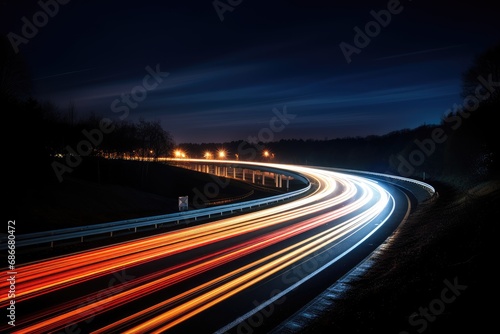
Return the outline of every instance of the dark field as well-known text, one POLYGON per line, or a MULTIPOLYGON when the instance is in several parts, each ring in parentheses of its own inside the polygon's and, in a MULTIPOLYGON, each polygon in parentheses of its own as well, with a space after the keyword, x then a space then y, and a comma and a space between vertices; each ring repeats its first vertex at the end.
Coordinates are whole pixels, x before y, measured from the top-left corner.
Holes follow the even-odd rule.
MULTIPOLYGON (((299 332, 309 334, 324 333, 455 333, 469 327, 473 333, 485 332, 495 323, 495 309, 489 304, 495 300, 495 276, 491 268, 496 264, 493 238, 500 209, 500 182, 493 180, 470 186, 447 180, 430 182, 439 193, 438 197, 417 207, 406 222, 402 223, 388 249, 365 275, 353 283, 351 289, 320 318, 299 332)), ((27 231, 36 231, 178 212, 178 195, 189 195, 191 200, 196 196, 196 189, 202 192, 206 183, 215 182, 212 176, 162 164, 111 160, 100 160, 98 169, 97 161, 88 161, 61 183, 36 182, 25 190, 18 204, 20 227, 27 231)), ((232 179, 227 187, 220 187, 217 198, 237 198, 254 191, 246 200, 276 194, 275 190, 262 188, 256 189, 247 184, 232 179)))
POLYGON ((326 311, 324 317, 302 332, 307 334, 324 333, 453 333, 486 333, 495 328, 496 318, 495 294, 496 286, 496 276, 491 268, 496 265, 496 248, 493 240, 499 215, 500 185, 499 181, 490 181, 465 190, 442 183, 433 184, 440 194, 436 200, 418 207, 400 227, 388 250, 379 257, 370 271, 353 283, 352 288, 331 309, 326 311))
MULTIPOLYGON (((16 188, 19 194, 15 203, 19 230, 19 234, 24 233, 108 222, 178 212, 178 196, 189 196, 190 209, 203 208, 218 200, 226 200, 233 201, 250 200, 282 193, 286 189, 278 190, 273 187, 256 187, 251 184, 231 179, 226 179, 185 169, 170 166, 160 163, 100 159, 98 160, 87 159, 60 183, 56 181, 48 182, 30 179, 30 183, 16 188), (208 183, 212 185, 206 192, 205 188, 208 183)), ((291 189, 298 186, 292 182, 291 189)))

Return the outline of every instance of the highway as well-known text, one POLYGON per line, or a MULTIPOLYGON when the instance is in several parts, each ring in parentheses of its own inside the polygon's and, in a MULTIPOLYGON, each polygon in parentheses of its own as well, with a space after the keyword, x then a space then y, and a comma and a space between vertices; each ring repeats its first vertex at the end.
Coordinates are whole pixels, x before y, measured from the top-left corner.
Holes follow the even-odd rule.
MULTIPOLYGON (((183 227, 164 233, 17 266, 16 288, 16 327, 8 326, 5 321, 1 324, 0 332, 19 333, 178 333, 248 333, 265 332, 294 312, 358 263, 389 235, 408 214, 411 204, 407 195, 396 187, 353 174, 302 166, 262 164, 264 166, 297 172, 308 178, 315 187, 308 195, 286 203, 200 225, 183 227)), ((6 294, 0 294, 0 307, 5 310, 9 302, 6 294)), ((10 283, 4 280, 0 284, 0 291, 7 291, 10 283)))

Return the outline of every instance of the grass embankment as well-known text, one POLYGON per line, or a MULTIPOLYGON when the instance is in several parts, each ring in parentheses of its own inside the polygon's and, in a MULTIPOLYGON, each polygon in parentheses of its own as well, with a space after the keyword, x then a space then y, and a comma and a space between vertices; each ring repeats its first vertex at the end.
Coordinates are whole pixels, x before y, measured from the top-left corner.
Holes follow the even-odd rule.
POLYGON ((216 177, 206 174, 158 163, 115 160, 95 160, 87 159, 61 182, 33 182, 19 189, 14 205, 16 210, 17 234, 115 221, 178 212, 178 196, 189 196, 190 209, 202 208, 205 202, 220 199, 234 199, 249 200, 277 194, 276 189, 255 188, 250 184, 235 180, 216 177))
POLYGON ((500 181, 490 181, 465 190, 442 183, 434 184, 440 196, 433 201, 419 206, 398 230, 389 249, 364 276, 354 282, 351 289, 328 311, 327 315, 304 332, 308 333, 456 333, 465 331, 471 333, 484 333, 495 327, 496 315, 494 295, 497 286, 493 269, 497 264, 496 257, 497 251, 493 240, 500 211, 500 181))

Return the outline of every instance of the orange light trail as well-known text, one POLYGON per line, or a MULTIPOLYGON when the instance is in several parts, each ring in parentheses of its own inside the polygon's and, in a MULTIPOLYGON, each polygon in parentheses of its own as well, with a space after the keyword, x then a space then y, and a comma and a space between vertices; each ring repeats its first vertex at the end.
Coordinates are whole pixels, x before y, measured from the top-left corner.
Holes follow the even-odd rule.
MULTIPOLYGON (((19 320, 19 330, 12 333, 45 333, 59 329, 70 323, 77 323, 187 280, 197 277, 215 268, 222 268, 226 264, 235 262, 250 254, 257 254, 272 246, 310 232, 319 227, 323 229, 308 237, 301 238, 291 245, 267 255, 165 300, 103 327, 94 333, 102 333, 127 329, 126 333, 158 333, 163 332, 215 305, 301 261, 321 250, 328 249, 364 228, 385 209, 390 195, 377 184, 358 177, 310 168, 293 166, 289 169, 301 173, 318 184, 318 188, 307 196, 289 203, 203 225, 194 226, 154 236, 27 264, 19 267, 17 303, 128 268, 212 245, 217 246, 230 241, 229 245, 211 252, 133 279, 118 285, 103 298, 97 298, 101 291, 50 307, 19 320), (250 233, 254 236, 245 241, 231 244, 231 240, 250 233), (330 222, 337 222, 325 228, 330 222), (84 300, 94 301, 85 304, 84 300), (259 235, 254 233, 264 231, 259 235)), ((0 306, 4 308, 9 300, 2 295, 0 306)), ((7 287, 6 282, 1 282, 0 288, 7 287)))

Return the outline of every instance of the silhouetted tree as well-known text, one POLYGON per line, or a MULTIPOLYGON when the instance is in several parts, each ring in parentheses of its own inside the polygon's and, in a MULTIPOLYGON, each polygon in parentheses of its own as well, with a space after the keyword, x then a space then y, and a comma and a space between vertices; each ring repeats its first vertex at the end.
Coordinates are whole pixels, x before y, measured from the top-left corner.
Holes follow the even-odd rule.
POLYGON ((15 53, 8 39, 4 35, 0 35, 0 95, 4 98, 13 98, 21 100, 25 100, 31 96, 32 88, 31 78, 26 64, 21 53, 15 53))
POLYGON ((463 72, 461 95, 463 99, 461 104, 457 106, 442 119, 441 127, 446 130, 447 139, 444 144, 445 150, 442 155, 443 162, 442 167, 444 172, 468 178, 473 181, 483 180, 499 174, 500 164, 500 146, 497 139, 498 125, 495 120, 500 106, 500 43, 496 43, 474 58, 469 68, 463 72))
POLYGON ((500 42, 475 57, 473 64, 463 73, 462 96, 465 100, 469 96, 478 98, 482 103, 491 104, 498 104, 500 99, 500 87, 497 86, 500 81, 500 42))
POLYGON ((138 125, 138 129, 137 134, 139 138, 141 145, 142 158, 150 157, 157 159, 158 157, 167 155, 169 151, 171 151, 174 145, 172 137, 167 131, 163 129, 159 121, 152 122, 154 121, 149 122, 144 120, 140 120, 138 125))

